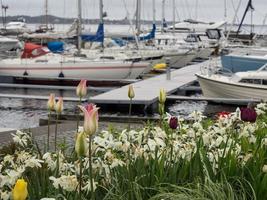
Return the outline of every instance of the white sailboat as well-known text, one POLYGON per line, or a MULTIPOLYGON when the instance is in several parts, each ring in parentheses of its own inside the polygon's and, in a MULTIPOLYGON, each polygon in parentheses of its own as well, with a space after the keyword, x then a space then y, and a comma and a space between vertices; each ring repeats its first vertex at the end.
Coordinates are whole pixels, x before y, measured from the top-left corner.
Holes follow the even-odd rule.
POLYGON ((140 75, 149 66, 149 62, 139 62, 116 60, 106 60, 102 59, 100 60, 96 59, 94 60, 82 57, 75 57, 72 55, 64 55, 50 53, 48 49, 40 46, 27 43, 24 52, 20 58, 4 59, 0 61, 0 74, 4 76, 22 77, 33 78, 37 78, 62 79, 62 78, 69 79, 76 79, 99 80, 105 80, 134 79, 140 75))

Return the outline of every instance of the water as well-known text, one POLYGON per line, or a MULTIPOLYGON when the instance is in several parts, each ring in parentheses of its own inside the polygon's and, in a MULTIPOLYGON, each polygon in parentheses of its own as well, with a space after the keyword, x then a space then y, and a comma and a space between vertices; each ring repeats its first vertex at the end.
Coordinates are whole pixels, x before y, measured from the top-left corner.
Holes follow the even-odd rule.
MULTIPOLYGON (((39 124, 39 119, 43 118, 47 118, 47 100, 26 99, 2 98, 0 98, 0 128, 12 128, 16 129, 37 127, 39 124)), ((0 88, 1 94, 15 94, 30 95, 34 95, 47 96, 47 99, 50 93, 54 93, 58 98, 59 96, 66 97, 76 97, 75 91, 65 90, 59 90, 37 89, 12 89, 0 88)), ((74 112, 76 106, 76 102, 64 102, 64 110, 63 114, 69 114, 74 112)), ((90 91, 88 96, 93 96, 100 93, 95 91, 90 91)))
POLYGON ((236 110, 237 106, 233 105, 213 104, 208 104, 208 102, 206 101, 178 101, 173 104, 169 106, 167 112, 168 112, 172 115, 176 116, 180 116, 186 119, 190 113, 191 114, 194 111, 198 111, 202 112, 205 116, 212 117, 216 116, 217 114, 218 113, 224 111, 233 112, 236 110))
MULTIPOLYGON (((38 127, 40 118, 47 118, 47 100, 23 99, 0 98, 0 128, 12 128, 17 129, 38 127)), ((209 104, 205 101, 182 101, 180 102, 178 101, 173 104, 168 106, 167 110, 171 115, 180 116, 185 118, 191 113, 196 110, 202 112, 208 116, 213 116, 217 113, 223 111, 234 111, 237 106, 215 105, 209 104)), ((48 96, 52 92, 56 94, 57 97, 60 93, 64 97, 75 97, 75 91, 63 91, 49 90, 17 89, 2 89, 1 93, 27 94, 32 95, 34 94, 48 96)), ((73 102, 64 102, 64 110, 63 114, 73 114, 77 103, 73 102)), ((94 91, 89 93, 90 97, 91 96, 95 95, 100 93, 94 91)))

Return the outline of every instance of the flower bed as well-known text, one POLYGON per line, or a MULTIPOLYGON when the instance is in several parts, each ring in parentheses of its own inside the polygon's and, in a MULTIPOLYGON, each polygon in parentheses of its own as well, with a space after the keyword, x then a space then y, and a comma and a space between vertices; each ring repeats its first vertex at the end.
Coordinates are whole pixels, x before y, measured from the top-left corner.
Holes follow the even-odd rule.
POLYGON ((267 105, 262 103, 255 107, 258 115, 250 110, 242 109, 232 113, 223 113, 215 120, 206 119, 201 113, 195 112, 190 115, 191 121, 185 121, 181 118, 163 116, 159 126, 155 124, 147 124, 143 130, 103 131, 90 137, 84 136, 84 143, 74 149, 74 144, 66 144, 73 151, 68 151, 64 148, 59 148, 55 151, 43 152, 28 133, 18 131, 13 137, 15 145, 1 154, 0 163, 0 183, 1 199, 10 199, 16 193, 18 180, 26 182, 27 198, 35 200, 44 198, 69 199, 186 199, 267 199, 267 123, 267 105), (89 137, 92 141, 91 153, 88 152, 89 137))
MULTIPOLYGON (((193 112, 189 117, 189 122, 174 116, 169 116, 165 111, 166 94, 164 89, 160 90, 158 111, 159 109, 160 119, 158 124, 147 124, 142 130, 132 130, 129 122, 127 130, 118 131, 114 129, 97 133, 98 125, 98 108, 92 104, 81 106, 81 99, 87 95, 86 81, 82 80, 75 91, 80 99, 78 106, 84 115, 84 127, 78 127, 80 111, 77 112, 77 127, 76 140, 71 144, 57 144, 57 120, 63 109, 63 97, 56 102, 53 93, 48 99, 49 120, 52 112, 56 112, 57 117, 54 135, 50 134, 50 124, 48 119, 47 143, 44 149, 40 149, 30 134, 19 131, 13 135, 13 144, 1 150, 0 155, 0 198, 4 200, 12 199, 17 200, 44 200, 63 199, 70 200, 83 199, 134 200, 149 199, 153 200, 200 199, 229 200, 244 199, 267 199, 267 123, 267 104, 261 103, 255 108, 242 108, 233 113, 221 112, 216 120, 207 119, 200 112, 193 112), (50 145, 50 137, 54 137, 53 149, 50 145)), ((131 104, 135 94, 133 89, 130 85, 128 95, 130 100, 129 115, 131 115, 131 104)))

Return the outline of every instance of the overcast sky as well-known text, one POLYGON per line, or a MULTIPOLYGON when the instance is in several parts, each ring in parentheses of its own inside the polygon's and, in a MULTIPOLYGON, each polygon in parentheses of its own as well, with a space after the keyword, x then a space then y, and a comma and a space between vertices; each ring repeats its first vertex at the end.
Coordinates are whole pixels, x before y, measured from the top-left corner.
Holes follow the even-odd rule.
MULTIPOLYGON (((215 21, 224 20, 224 1, 226 1, 227 7, 227 22, 232 22, 234 15, 234 7, 237 7, 239 0, 175 0, 176 4, 176 21, 189 18, 201 20, 215 21)), ((29 15, 34 16, 44 14, 44 4, 45 0, 2 0, 3 4, 8 6, 7 15, 29 15)), ((107 13, 109 19, 122 19, 126 17, 128 12, 132 19, 135 8, 135 4, 136 0, 104 0, 104 9, 107 13)), ((77 0, 48 0, 49 8, 49 14, 64 17, 77 17, 77 0)), ((99 0, 82 0, 83 10, 83 18, 88 18, 93 19, 98 18, 99 14, 98 4, 99 0)), ((254 0, 253 3, 255 10, 253 14, 253 20, 255 24, 262 24, 262 23, 267 12, 267 0, 254 0)), ((152 19, 152 0, 142 0, 142 18, 147 20, 152 19)), ((172 4, 173 0, 166 0, 166 19, 170 21, 172 18, 172 4)), ((156 0, 156 16, 157 20, 161 20, 162 13, 161 8, 162 0, 156 0)), ((238 14, 240 20, 247 4, 248 0, 241 0, 241 5, 238 14)), ((248 24, 250 21, 250 13, 245 20, 248 24)))

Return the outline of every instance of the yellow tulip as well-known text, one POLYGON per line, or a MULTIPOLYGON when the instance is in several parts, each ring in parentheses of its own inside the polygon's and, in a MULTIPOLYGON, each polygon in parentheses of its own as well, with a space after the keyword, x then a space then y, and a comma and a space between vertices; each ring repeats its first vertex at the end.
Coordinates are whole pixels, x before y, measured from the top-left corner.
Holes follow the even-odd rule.
POLYGON ((56 113, 60 114, 61 112, 62 114, 63 108, 63 98, 61 97, 60 96, 55 106, 55 109, 56 113))
POLYGON ((27 183, 27 182, 23 180, 25 179, 18 179, 14 187, 12 192, 13 198, 13 200, 25 200, 27 197, 28 196, 27 183))
POLYGON ((162 104, 164 104, 166 100, 166 92, 162 87, 160 90, 159 98, 159 102, 162 104))
POLYGON ((51 111, 55 110, 55 94, 51 93, 48 100, 47 105, 48 110, 51 111))
POLYGON ((134 90, 132 85, 129 85, 128 92, 128 97, 131 99, 133 99, 135 96, 134 90))

